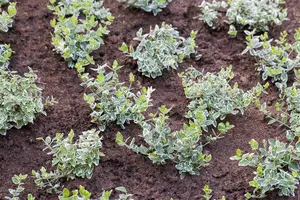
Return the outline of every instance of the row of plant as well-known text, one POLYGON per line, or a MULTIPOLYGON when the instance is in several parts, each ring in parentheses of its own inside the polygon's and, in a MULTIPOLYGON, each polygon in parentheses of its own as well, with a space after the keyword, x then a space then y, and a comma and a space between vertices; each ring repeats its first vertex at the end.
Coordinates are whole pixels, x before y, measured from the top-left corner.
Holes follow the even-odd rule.
MULTIPOLYGON (((79 189, 76 189, 71 191, 65 188, 61 194, 58 197, 59 200, 92 200, 91 195, 92 197, 92 194, 82 186, 79 186, 79 189)), ((24 192, 25 189, 23 185, 24 185, 24 181, 27 177, 27 175, 20 174, 15 176, 11 178, 13 183, 16 187, 16 189, 9 189, 10 196, 6 196, 5 198, 9 200, 18 200, 20 199, 20 195, 24 192)), ((131 198, 134 195, 128 194, 126 188, 122 187, 118 187, 114 189, 115 191, 121 193, 113 200, 135 200, 131 198)), ((203 199, 206 200, 211 200, 212 196, 212 191, 208 185, 205 185, 203 188, 204 195, 202 195, 203 199)), ((110 191, 103 191, 101 196, 95 199, 104 200, 110 200, 113 192, 113 190, 108 190, 110 191)), ((28 194, 26 199, 29 200, 35 200, 35 198, 32 194, 28 194)), ((219 200, 226 200, 225 196, 221 196, 223 197, 219 200)), ((174 200, 172 197, 170 200, 174 200)))
MULTIPOLYGON (((104 131, 111 122, 125 128, 126 123, 134 122, 142 127, 141 136, 147 145, 138 145, 133 138, 124 140, 122 133, 117 133, 116 141, 119 145, 128 147, 137 153, 147 156, 154 163, 163 164, 170 161, 174 163, 182 178, 187 173, 192 175, 199 174, 201 167, 208 166, 212 156, 204 152, 205 146, 224 136, 234 126, 225 120, 227 115, 242 113, 252 103, 259 107, 259 96, 269 84, 263 86, 259 85, 246 92, 238 88, 237 82, 232 87, 230 83, 234 75, 230 68, 223 69, 217 74, 203 74, 192 67, 180 75, 186 96, 190 101, 186 117, 188 121, 181 130, 172 131, 168 124, 168 113, 170 109, 163 105, 157 114, 151 114, 148 119, 142 115, 151 105, 152 88, 143 88, 137 93, 131 92, 135 78, 133 74, 129 75, 129 86, 119 82, 118 71, 122 68, 116 60, 111 68, 104 64, 94 69, 97 74, 96 78, 85 72, 85 66, 96 63, 90 54, 104 43, 103 37, 109 33, 107 27, 114 19, 109 10, 104 8, 102 1, 87 0, 79 1, 50 0, 49 8, 57 16, 50 22, 54 30, 52 41, 56 51, 67 61, 69 67, 76 68, 88 92, 83 96, 92 109, 92 122, 98 124, 99 132, 95 129, 83 132, 75 141, 73 130, 66 136, 58 132, 55 137, 38 138, 45 143, 46 148, 53 157, 51 167, 55 170, 49 171, 43 167, 38 171, 32 171, 37 186, 50 192, 61 193, 61 182, 79 177, 84 178, 91 178, 94 167, 98 165, 103 154, 100 150, 102 146, 100 131, 104 131)), ((259 70, 263 71, 263 79, 271 78, 282 92, 282 103, 277 105, 280 116, 271 120, 287 127, 287 139, 291 141, 287 144, 277 140, 267 143, 263 142, 264 147, 254 154, 244 154, 239 150, 233 159, 240 160, 240 165, 257 167, 256 178, 249 184, 255 188, 253 195, 247 193, 246 198, 263 197, 266 192, 279 189, 281 195, 292 195, 298 182, 297 147, 297 110, 298 94, 297 83, 287 88, 288 72, 298 66, 300 61, 300 28, 295 35, 295 44, 286 43, 286 33, 282 33, 280 40, 275 47, 265 34, 260 36, 253 35, 258 31, 266 30, 271 23, 279 24, 286 19, 286 10, 280 8, 282 1, 265 2, 259 1, 232 1, 228 3, 203 3, 201 7, 204 14, 200 17, 210 25, 218 16, 216 9, 229 6, 227 16, 230 20, 232 35, 236 32, 233 24, 243 27, 247 26, 254 31, 247 31, 247 48, 243 53, 249 52, 258 59, 259 70), (262 14, 256 15, 264 18, 255 19, 244 10, 249 6, 262 14)), ((192 31, 189 38, 181 38, 178 31, 170 25, 162 23, 161 27, 156 26, 146 35, 140 28, 135 39, 139 42, 138 47, 129 46, 123 43, 120 50, 137 61, 138 69, 143 75, 153 78, 160 76, 165 69, 176 69, 184 59, 196 54, 196 32, 192 31)), ((1 134, 13 127, 19 128, 33 121, 36 114, 44 112, 44 105, 41 94, 41 89, 36 86, 37 78, 31 70, 24 78, 6 70, 12 52, 8 45, 4 45, 1 56, 1 80, 6 87, 0 93, 6 114, 0 116, 1 134), (16 92, 11 91, 26 91, 26 95, 16 92), (19 101, 12 105, 12 100, 19 101)), ((130 4, 156 14, 169 3, 164 1, 158 6, 145 1, 126 1, 130 4)), ((89 197, 88 192, 82 187, 79 192, 75 190, 71 195, 67 188, 63 190, 61 199, 72 199, 89 197)), ((19 176, 13 182, 20 186, 25 176, 19 176)), ((258 143, 252 139, 251 146, 253 150, 258 150, 258 143)), ((272 116, 265 108, 265 103, 260 108, 267 116, 272 116)), ((130 198, 125 191, 125 199, 130 198)), ((32 195, 27 199, 35 199, 32 195)), ((296 77, 300 72, 296 71, 296 77)))
MULTIPOLYGON (((44 105, 48 105, 55 101, 50 99, 43 100, 42 93, 42 89, 37 86, 38 79, 36 75, 33 70, 29 68, 29 72, 24 74, 23 76, 18 75, 17 72, 9 71, 9 62, 13 52, 9 44, 1 44, 0 47, 0 117, 0 134, 5 135, 8 130, 14 127, 19 129, 21 127, 33 122, 37 114, 45 114, 44 105)), ((13 19, 17 12, 16 7, 16 3, 12 3, 7 0, 2 0, 0 3, 1 8, 0 21, 0 31, 7 32, 12 26, 13 19), (6 7, 7 11, 3 8, 6 7)))
MULTIPOLYGON (((79 186, 79 189, 76 189, 71 191, 66 188, 65 187, 63 191, 62 192, 58 197, 59 200, 91 200, 91 198, 92 194, 82 186, 79 186)), ((15 189, 9 189, 9 191, 10 195, 5 197, 5 199, 12 200, 18 200, 22 199, 20 197, 22 193, 23 193, 25 189, 23 185, 24 185, 24 180, 29 176, 27 175, 20 174, 18 175, 13 175, 15 176, 11 178, 13 183, 16 187, 15 189)), ((114 198, 114 200, 134 200, 130 197, 134 196, 132 194, 128 194, 126 189, 123 187, 118 187, 114 190, 120 193, 117 198, 114 198)), ((103 191, 101 196, 96 199, 101 200, 110 200, 113 192, 113 190, 108 190, 110 191, 103 191)), ((33 200, 37 199, 31 194, 28 194, 26 198, 28 200, 33 200)))

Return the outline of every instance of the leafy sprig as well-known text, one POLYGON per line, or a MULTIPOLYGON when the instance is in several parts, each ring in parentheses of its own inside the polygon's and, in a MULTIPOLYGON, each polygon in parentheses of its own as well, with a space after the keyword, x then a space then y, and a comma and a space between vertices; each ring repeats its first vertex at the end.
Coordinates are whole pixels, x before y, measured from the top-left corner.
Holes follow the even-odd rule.
MULTIPOLYGON (((29 175, 18 174, 20 175, 15 175, 12 177, 12 181, 14 185, 16 185, 17 188, 15 189, 9 189, 10 196, 5 196, 5 199, 10 200, 20 200, 20 194, 26 189, 22 186, 24 185, 24 181, 27 177, 29 175)), ((32 194, 28 194, 27 196, 27 200, 35 200, 35 199, 32 194)))
POLYGON ((281 25, 283 21, 287 20, 287 9, 284 9, 282 5, 286 2, 283 0, 231 0, 227 2, 223 1, 219 2, 214 1, 210 3, 203 1, 200 7, 202 14, 200 14, 198 18, 202 20, 208 24, 211 28, 216 28, 217 20, 221 14, 219 11, 220 8, 227 8, 226 15, 227 19, 226 22, 230 25, 228 33, 233 36, 236 36, 237 32, 236 27, 241 28, 247 27, 248 30, 264 31, 268 31, 271 24, 281 25))
POLYGON ((135 7, 143 10, 147 12, 152 12, 155 16, 160 12, 161 12, 163 8, 166 8, 168 4, 172 2, 172 0, 117 0, 122 3, 126 3, 129 6, 135 7))
POLYGON ((13 52, 11 48, 10 49, 10 45, 4 44, 5 45, 0 45, 0 68, 8 68, 9 64, 10 58, 11 57, 13 52))
POLYGON ((0 2, 0 31, 7 32, 8 32, 9 28, 11 28, 12 27, 13 19, 17 13, 16 4, 18 3, 14 2, 9 2, 9 0, 3 0, 1 1, 0 2), (3 5, 7 5, 8 3, 7 11, 4 11, 2 7, 3 5))
POLYGON ((257 36, 254 35, 255 31, 251 32, 245 31, 247 35, 246 39, 247 41, 247 48, 243 51, 243 55, 248 52, 257 59, 258 70, 262 72, 262 79, 266 80, 271 77, 272 80, 279 89, 282 90, 287 87, 288 75, 289 71, 298 69, 300 65, 300 27, 294 35, 295 42, 291 44, 287 42, 287 36, 288 36, 286 31, 282 32, 279 40, 275 40, 275 45, 273 45, 273 39, 269 39, 268 34, 264 33, 263 35, 257 36))
MULTIPOLYGON (((82 186, 81 187, 80 185, 79 190, 72 190, 72 192, 65 188, 62 193, 59 197, 59 200, 93 200, 90 198, 92 194, 88 191, 82 186)), ((118 187, 114 189, 122 193, 118 195, 120 196, 116 199, 114 200, 134 200, 130 197, 134 196, 132 194, 128 194, 126 189, 123 187, 118 187)), ((96 199, 103 200, 109 200, 113 190, 109 190, 111 191, 103 191, 102 196, 99 198, 96 199)))

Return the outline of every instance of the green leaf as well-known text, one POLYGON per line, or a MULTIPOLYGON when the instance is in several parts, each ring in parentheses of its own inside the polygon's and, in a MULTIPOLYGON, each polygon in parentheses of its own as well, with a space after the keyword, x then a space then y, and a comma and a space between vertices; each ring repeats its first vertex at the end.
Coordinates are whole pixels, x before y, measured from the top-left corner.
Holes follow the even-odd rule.
POLYGON ((121 48, 120 46, 120 50, 124 53, 129 53, 128 49, 128 45, 127 47, 126 43, 123 42, 121 48))
POLYGON ((253 139, 248 143, 251 145, 252 150, 257 150, 259 146, 257 141, 253 139))
POLYGON ((124 145, 123 136, 119 131, 116 135, 116 143, 119 145, 124 145))

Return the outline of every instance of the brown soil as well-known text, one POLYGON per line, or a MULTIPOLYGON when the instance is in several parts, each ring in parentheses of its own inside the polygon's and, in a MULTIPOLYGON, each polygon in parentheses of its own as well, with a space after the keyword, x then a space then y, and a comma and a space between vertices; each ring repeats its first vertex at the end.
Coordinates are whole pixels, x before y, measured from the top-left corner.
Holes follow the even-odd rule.
MULTIPOLYGON (((44 88, 44 96, 52 95, 60 102, 47 110, 47 116, 39 116, 33 124, 19 130, 13 129, 9 131, 7 136, 0 136, 0 199, 4 199, 8 188, 12 187, 10 179, 14 174, 23 173, 31 174, 31 170, 50 165, 51 157, 42 152, 43 144, 34 139, 39 137, 53 136, 57 131, 66 133, 72 128, 78 133, 94 126, 90 121, 90 109, 83 99, 84 88, 80 86, 80 81, 75 70, 68 69, 65 61, 52 50, 51 39, 51 28, 49 23, 53 16, 47 8, 48 0, 17 0, 18 13, 12 29, 6 34, 0 33, 0 43, 10 43, 15 53, 12 59, 10 68, 21 73, 28 71, 28 66, 36 70, 40 80, 39 85, 44 88)), ((243 116, 230 116, 229 121, 236 126, 227 136, 206 147, 213 157, 210 166, 203 168, 200 176, 190 176, 180 179, 177 171, 172 163, 164 165, 154 165, 147 159, 115 144, 113 135, 121 129, 112 125, 104 134, 103 151, 106 155, 99 166, 95 168, 93 179, 77 179, 65 184, 70 188, 83 185, 96 196, 100 195, 103 189, 111 189, 121 185, 127 188, 130 193, 134 194, 134 199, 150 199, 169 200, 170 198, 186 200, 200 199, 202 194, 201 190, 206 183, 213 189, 214 198, 218 199, 224 194, 229 200, 238 199, 244 199, 243 194, 251 189, 247 183, 253 177, 252 168, 238 167, 237 162, 229 161, 230 156, 234 155, 237 148, 249 150, 248 141, 253 138, 259 140, 266 138, 282 136, 283 131, 275 126, 268 126, 262 114, 251 107, 243 116)), ((110 27, 111 33, 106 39, 106 44, 98 51, 93 54, 97 64, 112 63, 114 59, 118 59, 121 64, 128 66, 121 71, 121 79, 126 80, 129 72, 133 72, 137 75, 139 85, 152 86, 157 89, 153 95, 153 106, 150 111, 155 111, 162 103, 173 108, 170 122, 173 129, 180 129, 185 121, 184 116, 188 102, 184 94, 176 72, 167 72, 161 77, 151 80, 141 76, 132 61, 122 54, 118 49, 123 41, 130 43, 137 30, 141 27, 148 31, 150 25, 159 24, 164 21, 173 24, 186 37, 192 29, 199 31, 197 39, 198 50, 203 56, 201 60, 197 62, 190 60, 182 64, 179 71, 183 70, 192 65, 201 70, 215 72, 232 63, 236 75, 235 79, 243 89, 249 89, 261 80, 254 67, 255 61, 248 55, 243 56, 239 55, 245 47, 244 35, 240 33, 237 39, 229 39, 226 28, 214 32, 198 20, 192 19, 199 14, 198 6, 201 0, 173 0, 169 7, 157 16, 134 9, 127 9, 115 0, 105 0, 105 6, 111 10, 116 19, 110 27)), ((281 31, 285 29, 292 34, 296 28, 300 26, 300 5, 299 0, 287 0, 290 20, 285 22, 283 26, 271 29, 270 33, 271 37, 277 37, 281 31)), ((26 191, 34 194, 38 200, 57 199, 54 195, 50 195, 35 188, 31 178, 26 185, 26 191)), ((122 132, 127 136, 137 136, 141 130, 135 125, 130 125, 122 132)), ((262 99, 270 105, 276 101, 276 89, 272 87, 269 94, 262 99)), ((270 194, 268 199, 297 199, 297 197, 291 198, 278 197, 276 192, 270 194)))

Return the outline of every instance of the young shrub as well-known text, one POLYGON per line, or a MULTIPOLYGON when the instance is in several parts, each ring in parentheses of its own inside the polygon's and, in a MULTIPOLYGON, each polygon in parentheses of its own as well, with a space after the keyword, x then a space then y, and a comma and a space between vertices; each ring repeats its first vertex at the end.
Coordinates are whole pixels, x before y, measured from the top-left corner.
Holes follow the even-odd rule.
POLYGON ((138 71, 142 72, 142 74, 148 77, 155 78, 162 75, 163 70, 167 69, 170 70, 170 68, 174 69, 178 69, 178 64, 183 62, 183 60, 191 55, 196 53, 195 48, 196 47, 195 40, 197 32, 192 31, 190 37, 186 39, 180 36, 178 31, 170 25, 163 23, 160 28, 157 24, 154 29, 151 28, 149 33, 143 35, 141 28, 137 33, 137 37, 133 39, 139 41, 139 45, 138 45, 135 50, 132 46, 128 47, 124 42, 120 50, 128 55, 137 61, 138 67, 138 71))
MULTIPOLYGON (((62 193, 59 197, 59 200, 93 200, 89 197, 91 197, 91 193, 88 191, 82 186, 81 187, 80 185, 79 190, 72 190, 72 192, 65 188, 62 193)), ((134 200, 130 197, 134 195, 130 194, 127 194, 127 190, 123 187, 118 187, 114 189, 117 191, 122 192, 116 200, 134 200)), ((100 200, 109 200, 111 195, 113 191, 111 190, 109 191, 103 191, 102 195, 100 198, 100 200)))
POLYGON ((221 14, 218 11, 219 8, 227 8, 226 15, 227 19, 226 21, 230 26, 228 33, 233 36, 237 35, 236 27, 241 28, 247 27, 247 29, 252 30, 256 30, 257 32, 269 30, 269 26, 274 24, 281 25, 284 20, 287 20, 287 10, 282 7, 282 4, 285 4, 284 0, 231 0, 227 2, 219 2, 213 1, 212 3, 208 3, 204 0, 200 6, 202 13, 198 18, 202 20, 215 29, 216 21, 221 14))
POLYGON ((16 2, 11 3, 9 0, 1 0, 0 3, 0 13, 1 11, 0 18, 0 31, 7 32, 8 32, 9 28, 11 28, 12 27, 13 19, 17 12, 16 7, 16 2), (2 6, 8 4, 8 6, 7 11, 2 11, 2 6))
POLYGON ((8 68, 9 62, 13 52, 11 48, 10 49, 10 45, 4 44, 5 45, 0 45, 0 68, 8 68))
POLYGON ((44 150, 49 150, 49 154, 53 156, 52 162, 52 166, 57 168, 53 171, 48 172, 43 166, 40 170, 40 172, 32 170, 32 173, 35 178, 35 182, 38 187, 43 189, 47 189, 47 192, 59 192, 61 180, 66 180, 75 179, 75 177, 91 179, 94 167, 98 165, 101 157, 105 155, 99 150, 102 146, 101 138, 99 136, 99 131, 93 130, 86 131, 79 135, 79 139, 74 141, 74 133, 72 129, 66 138, 63 133, 57 133, 54 138, 48 137, 44 139, 39 137, 38 140, 41 140, 45 143, 46 147, 44 150))
POLYGON ((231 66, 225 69, 227 70, 222 69, 217 75, 209 73, 204 75, 196 69, 192 68, 188 69, 186 72, 181 74, 182 82, 186 96, 190 101, 188 106, 189 110, 186 117, 189 119, 194 119, 198 116, 202 116, 203 120, 201 120, 202 124, 200 124, 203 130, 207 132, 210 126, 218 128, 220 132, 226 132, 226 126, 222 123, 217 123, 224 120, 229 113, 235 115, 239 113, 243 114, 245 109, 253 102, 258 102, 258 97, 263 91, 263 87, 259 84, 251 90, 245 92, 239 88, 236 82, 233 87, 229 84, 234 76, 231 66))
POLYGON ((129 77, 130 81, 130 86, 128 87, 123 84, 125 83, 120 83, 118 77, 118 72, 123 66, 119 66, 116 60, 111 68, 106 65, 100 66, 95 70, 98 74, 96 79, 82 76, 82 79, 85 80, 85 84, 90 91, 90 93, 84 95, 84 99, 90 106, 93 111, 91 114, 92 122, 99 124, 101 131, 104 131, 107 125, 112 122, 117 122, 115 123, 125 129, 125 123, 129 123, 131 121, 138 122, 144 119, 142 113, 147 110, 148 107, 151 106, 151 94, 154 90, 151 88, 147 89, 143 87, 141 91, 134 93, 132 91, 131 85, 134 81, 134 75, 131 73, 129 77), (108 68, 112 71, 106 74, 106 68, 108 68))
MULTIPOLYGON (((212 191, 208 185, 205 185, 203 188, 204 195, 203 196, 204 200, 211 200, 212 196, 212 191)), ((226 200, 225 196, 221 196, 223 197, 219 200, 226 200)))
POLYGON ((295 148, 291 145, 280 141, 276 139, 271 139, 267 142, 263 139, 263 145, 260 149, 258 143, 254 140, 250 141, 251 146, 255 153, 247 153, 243 154, 241 150, 237 150, 237 155, 230 159, 239 161, 239 166, 249 166, 257 169, 254 173, 255 175, 252 181, 249 182, 249 186, 254 187, 253 194, 248 193, 244 195, 247 199, 254 198, 261 198, 266 197, 266 193, 273 190, 278 189, 280 196, 294 196, 295 194, 296 185, 298 185, 300 176, 298 174, 299 168, 298 164, 299 160, 299 156, 300 150, 295 148))
POLYGON ((254 187, 252 194, 248 193, 244 195, 247 199, 254 198, 262 198, 266 196, 266 193, 274 190, 278 190, 280 196, 295 196, 295 190, 299 184, 300 175, 299 173, 300 169, 299 165, 300 157, 300 141, 299 136, 300 124, 299 120, 300 116, 300 106, 299 108, 300 93, 299 84, 295 83, 293 86, 285 89, 284 94, 285 101, 276 104, 276 109, 277 113, 275 116, 270 112, 266 110, 266 104, 261 104, 261 109, 270 119, 269 124, 278 123, 282 126, 286 127, 286 140, 289 142, 283 142, 278 139, 269 139, 267 143, 264 139, 260 148, 258 142, 253 139, 249 142, 254 153, 243 153, 239 148, 236 152, 236 155, 230 159, 239 161, 239 166, 249 166, 256 169, 255 176, 252 181, 249 182, 249 186, 254 187))
POLYGON ((14 72, 9 71, 4 68, 0 67, 0 125, 0 134, 5 135, 8 130, 14 127, 19 129, 19 128, 33 122, 33 121, 38 113, 46 114, 44 111, 44 107, 42 95, 42 89, 36 85, 37 77, 34 73, 29 67, 29 73, 25 73, 23 77, 18 75, 14 72))
POLYGON ((147 147, 143 145, 139 146, 135 144, 135 139, 133 138, 129 144, 127 144, 128 138, 125 142, 121 133, 117 133, 116 142, 121 146, 125 146, 135 152, 148 156, 153 163, 164 164, 168 161, 172 161, 176 163, 176 167, 179 171, 182 178, 184 177, 187 172, 193 175, 199 174, 199 168, 208 165, 209 161, 211 160, 211 156, 203 153, 203 146, 200 142, 201 136, 201 128, 194 123, 189 124, 185 124, 183 129, 179 131, 172 132, 167 122, 168 118, 167 114, 170 110, 163 106, 159 110, 161 111, 157 117, 154 113, 150 115, 150 123, 145 121, 141 122, 141 126, 143 130, 141 137, 143 138, 147 145, 147 147))
POLYGON ((221 13, 217 11, 221 8, 226 8, 228 5, 225 1, 217 2, 214 0, 211 2, 213 3, 207 2, 204 0, 203 0, 200 6, 199 6, 201 10, 202 13, 203 14, 196 18, 198 18, 203 21, 209 26, 214 29, 217 27, 216 23, 217 19, 221 16, 221 13))
POLYGON ((54 0, 50 0, 51 5, 47 7, 53 11, 56 16, 51 22, 51 25, 54 29, 52 40, 56 52, 62 55, 63 58, 67 61, 70 68, 76 68, 80 74, 84 71, 84 66, 94 63, 93 57, 90 55, 94 50, 99 49, 104 42, 103 37, 109 33, 106 26, 110 25, 114 18, 109 11, 103 7, 103 1, 87 0, 74 0, 68 1, 54 0))
POLYGON ((300 27, 296 32, 294 36, 295 42, 291 44, 287 42, 287 35, 286 31, 282 32, 279 40, 275 40, 275 45, 272 46, 273 40, 268 38, 268 34, 264 33, 263 35, 257 36, 254 35, 254 32, 245 31, 247 35, 246 39, 247 41, 247 48, 243 51, 243 55, 248 52, 257 59, 258 71, 262 71, 262 79, 266 80, 271 77, 272 80, 279 89, 282 90, 287 87, 288 76, 288 72, 300 66, 300 27))
MULTIPOLYGON (((20 175, 14 175, 12 178, 12 183, 18 187, 15 189, 9 189, 10 196, 5 196, 5 199, 10 200, 20 200, 20 194, 26 189, 21 185, 24 185, 23 181, 27 178, 27 175, 18 174, 20 175)), ((35 198, 30 194, 28 194, 27 199, 28 200, 35 200, 35 198)))
POLYGON ((147 12, 152 12, 154 15, 155 16, 160 12, 161 12, 163 8, 166 8, 169 3, 173 1, 171 0, 118 0, 119 2, 128 4, 128 6, 130 6, 138 8, 143 10, 147 12))

